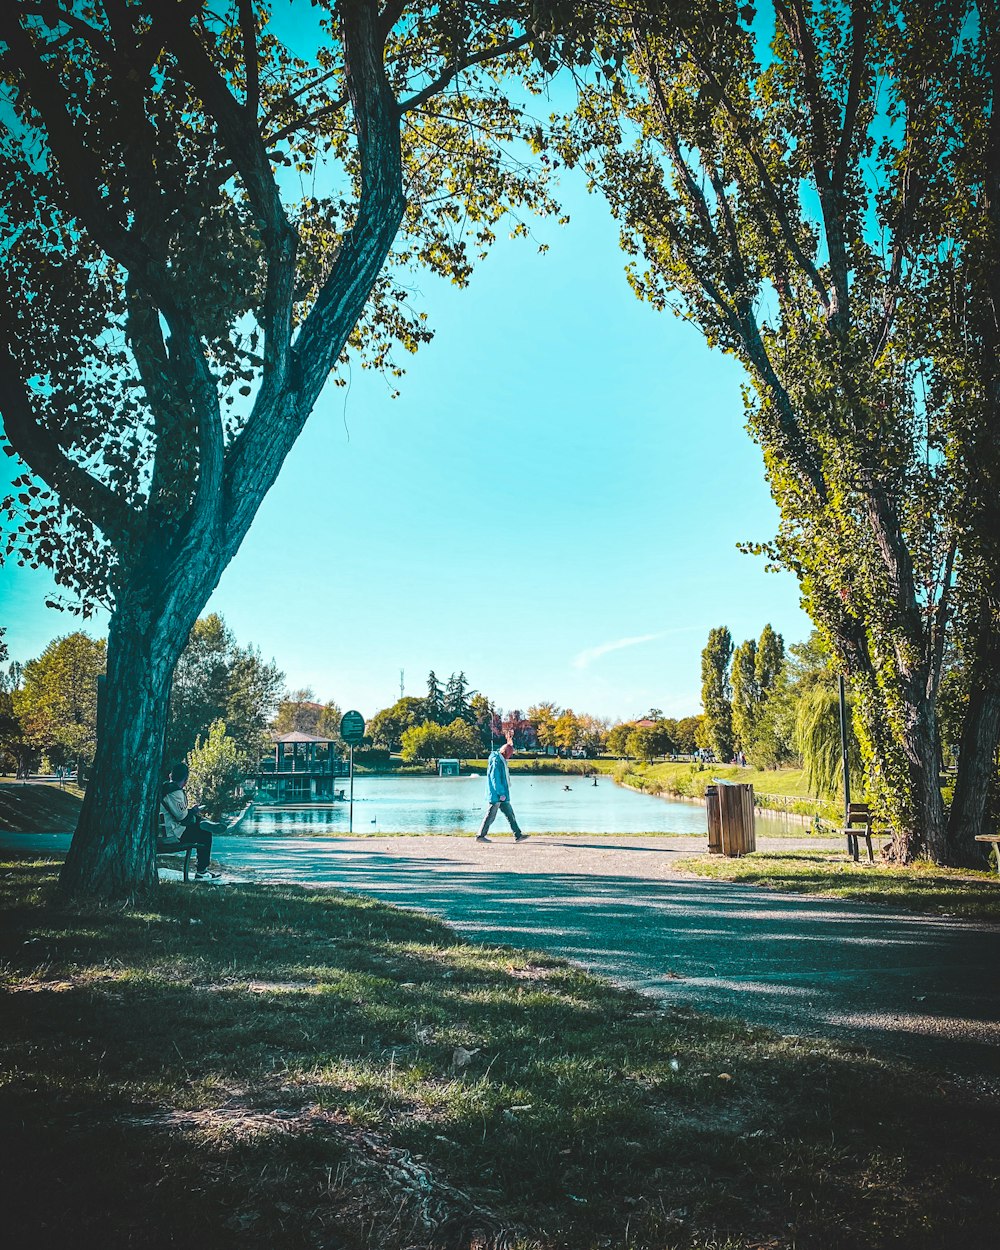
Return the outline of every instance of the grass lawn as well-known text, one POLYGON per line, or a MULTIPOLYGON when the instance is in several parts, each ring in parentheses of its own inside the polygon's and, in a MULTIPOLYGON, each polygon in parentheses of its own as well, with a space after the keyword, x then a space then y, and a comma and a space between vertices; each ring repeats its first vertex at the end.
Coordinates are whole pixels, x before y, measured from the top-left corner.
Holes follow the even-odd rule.
POLYGON ((622 783, 652 794, 670 794, 693 798, 703 798, 705 789, 714 779, 753 784, 757 800, 763 806, 809 816, 819 815, 835 824, 840 822, 842 810, 838 803, 819 799, 809 794, 803 769, 762 770, 721 764, 663 763, 645 765, 638 762, 621 762, 614 768, 614 776, 622 783))
POLYGON ((153 904, 132 910, 64 907, 55 895, 55 858, 8 856, 0 866, 2 1003, 0 1014, 0 1183, 6 1244, 16 1247, 281 1247, 552 1250, 733 1250, 993 1247, 1000 1202, 1000 1120, 995 1099, 974 1087, 812 1039, 786 1039, 739 1023, 666 1008, 540 954, 467 944, 436 920, 337 892, 252 884, 223 887, 164 885, 153 904))
POLYGON ((863 902, 876 903, 912 911, 995 921, 1000 921, 1000 882, 994 872, 946 868, 922 860, 904 867, 866 862, 854 863, 843 849, 820 848, 785 852, 756 852, 740 860, 706 855, 678 859, 676 868, 703 876, 807 894, 819 894, 863 902))
POLYGON ((0 830, 11 832, 70 832, 76 827, 83 794, 74 785, 63 789, 52 783, 0 783, 0 830))

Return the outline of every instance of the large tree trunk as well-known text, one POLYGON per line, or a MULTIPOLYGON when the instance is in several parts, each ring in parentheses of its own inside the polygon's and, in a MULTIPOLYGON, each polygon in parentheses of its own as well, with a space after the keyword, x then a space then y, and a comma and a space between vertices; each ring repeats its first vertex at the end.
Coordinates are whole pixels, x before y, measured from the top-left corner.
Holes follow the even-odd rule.
POLYGON ((970 695, 959 749, 958 770, 948 826, 947 862, 957 866, 981 867, 986 855, 984 844, 974 841, 977 834, 996 831, 990 827, 991 801, 997 786, 997 751, 1000 740, 1000 638, 995 629, 987 627, 989 632, 972 666, 970 695))
POLYGON ((98 740, 94 764, 76 831, 60 877, 60 887, 65 894, 128 901, 154 890, 157 883, 155 863, 155 811, 159 796, 169 696, 174 667, 199 611, 211 592, 211 584, 199 603, 186 605, 187 611, 161 609, 155 595, 124 591, 109 629, 107 678, 98 713, 98 740))
POLYGON ((936 863, 945 863, 947 844, 945 810, 940 787, 940 743, 933 704, 925 698, 913 708, 913 721, 905 733, 903 743, 909 770, 912 819, 909 828, 898 831, 894 840, 895 859, 906 862, 923 853, 936 863))

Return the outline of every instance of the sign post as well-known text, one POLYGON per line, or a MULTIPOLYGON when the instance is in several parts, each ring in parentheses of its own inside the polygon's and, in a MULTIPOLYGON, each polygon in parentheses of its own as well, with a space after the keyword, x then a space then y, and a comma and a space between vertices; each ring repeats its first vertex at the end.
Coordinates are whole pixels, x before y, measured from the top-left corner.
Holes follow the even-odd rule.
POLYGON ((341 720, 340 733, 342 740, 350 746, 350 762, 349 769, 350 781, 349 832, 353 833, 353 790, 354 768, 354 747, 364 739, 365 721, 361 714, 353 709, 345 713, 341 720))

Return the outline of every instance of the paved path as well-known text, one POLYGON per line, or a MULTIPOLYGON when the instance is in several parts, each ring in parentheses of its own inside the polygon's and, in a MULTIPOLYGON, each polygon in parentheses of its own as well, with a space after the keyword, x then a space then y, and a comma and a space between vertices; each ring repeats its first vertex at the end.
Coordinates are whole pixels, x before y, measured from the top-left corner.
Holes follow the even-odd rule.
MULTIPOLYGON (((516 848, 503 833, 487 846, 466 838, 437 836, 316 839, 223 837, 216 840, 216 854, 231 872, 262 880, 337 886, 440 915, 473 940, 542 949, 654 994, 667 1003, 738 1016, 788 1033, 831 1036, 918 1060, 946 1070, 1000 1074, 1000 927, 912 914, 683 876, 672 866, 681 855, 704 851, 704 837, 569 837, 542 835, 516 848)), ((64 851, 67 836, 0 835, 0 844, 64 851)), ((782 839, 775 847, 816 846, 815 841, 782 839)))

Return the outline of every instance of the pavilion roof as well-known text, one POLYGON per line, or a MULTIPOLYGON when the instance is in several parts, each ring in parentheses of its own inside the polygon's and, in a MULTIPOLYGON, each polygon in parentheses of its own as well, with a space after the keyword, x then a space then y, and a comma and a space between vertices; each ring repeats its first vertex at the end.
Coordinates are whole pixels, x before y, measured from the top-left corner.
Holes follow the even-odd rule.
POLYGON ((330 743, 337 740, 327 737, 320 737, 312 735, 299 731, 293 731, 279 735, 272 735, 272 740, 276 743, 313 743, 317 744, 330 743))

